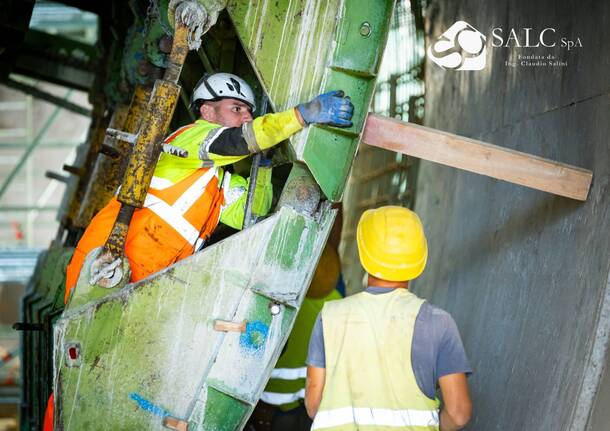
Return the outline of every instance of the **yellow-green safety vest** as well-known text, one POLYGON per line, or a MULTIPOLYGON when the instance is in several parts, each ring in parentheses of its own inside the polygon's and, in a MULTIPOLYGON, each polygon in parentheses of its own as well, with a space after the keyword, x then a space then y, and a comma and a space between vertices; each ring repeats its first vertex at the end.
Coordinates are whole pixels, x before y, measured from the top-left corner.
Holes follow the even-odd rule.
POLYGON ((439 399, 430 399, 418 387, 411 362, 411 347, 416 317, 424 301, 405 289, 397 288, 393 292, 379 295, 363 292, 342 300, 325 303, 322 316, 326 362, 326 374, 321 403, 311 430, 405 430, 414 431, 439 429, 439 399))

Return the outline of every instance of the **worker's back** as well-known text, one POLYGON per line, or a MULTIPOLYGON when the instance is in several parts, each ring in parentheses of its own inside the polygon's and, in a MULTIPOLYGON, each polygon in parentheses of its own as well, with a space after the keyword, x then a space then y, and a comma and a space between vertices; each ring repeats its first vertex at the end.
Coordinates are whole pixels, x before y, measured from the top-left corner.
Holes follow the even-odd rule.
POLYGON ((429 398, 419 389, 411 363, 411 346, 416 319, 423 301, 405 289, 396 289, 391 293, 379 295, 364 292, 342 300, 326 303, 322 313, 326 367, 326 380, 321 406, 315 418, 313 429, 330 428, 335 429, 357 429, 358 425, 375 425, 383 427, 410 427, 434 426, 438 424, 438 400, 429 398))

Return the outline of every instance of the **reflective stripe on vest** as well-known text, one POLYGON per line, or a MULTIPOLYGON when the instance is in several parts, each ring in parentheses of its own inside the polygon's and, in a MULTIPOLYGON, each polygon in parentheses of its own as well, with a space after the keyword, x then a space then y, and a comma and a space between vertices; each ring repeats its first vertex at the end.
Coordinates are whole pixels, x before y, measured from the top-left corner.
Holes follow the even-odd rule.
POLYGON ((358 408, 346 407, 318 412, 315 417, 312 430, 328 428, 351 424, 363 426, 367 425, 391 427, 439 427, 439 415, 437 410, 396 410, 377 408, 358 408))
POLYGON ((157 189, 158 190, 163 190, 175 184, 171 181, 167 179, 160 177, 156 176, 152 176, 151 182, 149 188, 157 189))
POLYGON ((165 138, 164 143, 169 144, 178 136, 185 131, 195 126, 196 124, 197 123, 193 123, 181 127, 172 133, 167 137, 165 138))
POLYGON ((290 403, 296 401, 300 399, 304 399, 305 395, 305 389, 302 389, 295 393, 287 393, 267 392, 263 392, 260 399, 264 402, 277 406, 290 403))
MULTIPOLYGON (((299 390, 292 393, 274 392, 266 391, 261 395, 261 400, 269 404, 279 406, 297 401, 305 398, 305 391, 303 387, 299 390)), ((305 367, 298 368, 277 368, 273 369, 270 378, 275 379, 290 380, 292 381, 306 378, 307 368, 305 367)))
POLYGON ((270 378, 274 378, 286 380, 296 380, 302 378, 306 378, 307 371, 307 367, 301 367, 299 368, 277 368, 273 369, 270 378))
POLYGON ((195 244, 201 232, 193 226, 184 216, 184 215, 197 201, 204 193, 208 184, 217 174, 217 168, 210 168, 186 190, 178 198, 172 206, 153 194, 147 193, 143 207, 148 209, 153 212, 174 229, 189 243, 195 244))

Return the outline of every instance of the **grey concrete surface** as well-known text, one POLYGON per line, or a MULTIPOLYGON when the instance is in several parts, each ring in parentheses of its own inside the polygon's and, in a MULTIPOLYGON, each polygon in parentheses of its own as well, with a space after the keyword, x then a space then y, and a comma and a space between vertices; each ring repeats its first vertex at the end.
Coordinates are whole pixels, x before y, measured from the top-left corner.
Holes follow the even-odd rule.
MULTIPOLYGON (((593 407, 589 412, 582 412, 587 415, 587 431, 608 430, 610 426, 610 352, 608 352, 608 335, 610 332, 610 325, 598 325, 598 332, 605 332, 605 352, 599 351, 599 357, 594 359, 598 363, 593 363, 592 370, 597 371, 598 383, 596 386, 590 385, 591 390, 596 390, 593 407)), ((606 292, 606 303, 602 310, 608 317, 610 313, 610 275, 609 273, 608 284, 608 288, 606 292)), ((596 341, 604 340, 604 337, 597 336, 596 341)))
POLYGON ((607 356, 610 316, 608 312, 608 277, 610 269, 610 35, 610 1, 467 1, 431 0, 426 11, 426 36, 428 45, 457 20, 465 20, 487 36, 487 66, 481 71, 447 71, 427 60, 425 125, 593 170, 595 179, 587 201, 582 203, 427 162, 421 162, 415 210, 421 215, 429 238, 430 254, 426 273, 413 284, 415 292, 448 311, 455 317, 475 372, 470 380, 475 410, 469 430, 557 431, 562 430, 610 430, 607 388, 601 391, 607 356), (491 28, 502 27, 505 35, 513 27, 523 39, 523 27, 531 27, 533 33, 552 26, 558 38, 580 39, 584 46, 567 52, 566 48, 491 48, 491 28), (568 66, 506 67, 505 62, 520 55, 553 55, 568 66))

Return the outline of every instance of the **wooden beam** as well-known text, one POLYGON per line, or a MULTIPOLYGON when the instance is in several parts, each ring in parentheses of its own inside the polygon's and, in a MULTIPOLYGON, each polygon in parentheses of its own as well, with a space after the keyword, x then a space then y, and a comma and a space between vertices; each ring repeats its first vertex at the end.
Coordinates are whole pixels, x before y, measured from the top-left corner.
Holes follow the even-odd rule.
POLYGON ((562 196, 582 201, 586 200, 592 179, 593 173, 588 170, 517 151, 437 130, 370 113, 367 118, 361 141, 366 144, 449 166, 484 175, 562 196))
POLYGON ((218 331, 229 332, 246 332, 246 321, 240 322, 235 322, 220 320, 218 319, 214 321, 214 327, 213 325, 214 330, 218 331))

